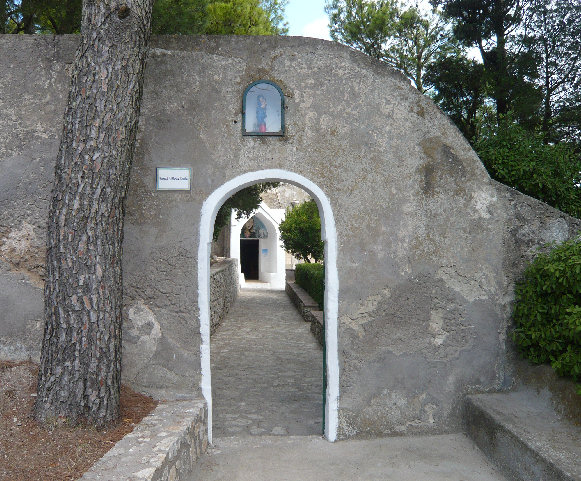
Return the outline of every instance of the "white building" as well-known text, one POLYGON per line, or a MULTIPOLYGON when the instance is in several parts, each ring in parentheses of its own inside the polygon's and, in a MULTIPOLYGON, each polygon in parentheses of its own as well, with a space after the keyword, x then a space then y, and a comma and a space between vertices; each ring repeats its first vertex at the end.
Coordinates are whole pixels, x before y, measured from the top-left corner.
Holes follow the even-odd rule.
POLYGON ((280 237, 279 225, 285 216, 285 209, 271 209, 263 202, 251 216, 236 219, 236 211, 232 211, 230 227, 230 257, 238 259, 241 288, 248 287, 250 283, 253 288, 258 287, 280 290, 285 290, 285 254, 280 237))

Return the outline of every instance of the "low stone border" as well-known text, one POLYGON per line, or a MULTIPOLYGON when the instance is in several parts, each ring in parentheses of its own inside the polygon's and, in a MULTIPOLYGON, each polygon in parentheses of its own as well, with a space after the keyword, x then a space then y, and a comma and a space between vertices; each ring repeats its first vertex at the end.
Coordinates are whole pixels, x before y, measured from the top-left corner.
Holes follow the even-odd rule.
POLYGON ((189 478, 197 460, 207 450, 206 406, 204 400, 186 400, 160 403, 155 410, 138 424, 135 429, 121 440, 83 475, 80 481, 181 481, 189 478))
POLYGON ((323 311, 318 310, 308 311, 307 316, 310 319, 311 325, 310 329, 313 334, 321 346, 325 345, 324 344, 324 335, 325 337, 324 328, 324 316, 323 311))
POLYGON ((324 318, 323 311, 319 310, 319 306, 304 289, 294 282, 290 281, 286 282, 285 290, 289 297, 300 313, 305 321, 311 323, 311 331, 321 346, 324 346, 324 318))
MULTIPOLYGON (((318 305, 310 296, 304 289, 294 282, 287 281, 285 286, 285 290, 287 294, 295 305, 303 317, 304 319, 306 311, 315 310, 319 309, 318 305)), ((310 322, 309 318, 304 321, 310 322)))
POLYGON ((225 258, 213 263, 210 270, 210 333, 214 334, 237 297, 239 289, 238 278, 238 266, 237 259, 231 258, 225 258))

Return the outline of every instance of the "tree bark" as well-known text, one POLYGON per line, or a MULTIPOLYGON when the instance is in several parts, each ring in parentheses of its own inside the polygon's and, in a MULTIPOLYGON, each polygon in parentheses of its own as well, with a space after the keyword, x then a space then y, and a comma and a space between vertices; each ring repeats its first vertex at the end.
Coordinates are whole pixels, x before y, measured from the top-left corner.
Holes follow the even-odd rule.
POLYGON ((0 0, 0 34, 5 34, 6 32, 6 26, 8 15, 8 10, 6 1, 2 0, 0 0))
POLYGON ((21 6, 22 20, 20 30, 25 34, 35 34, 35 26, 34 22, 35 18, 35 11, 34 6, 30 0, 21 0, 21 6))
POLYGON ((136 137, 153 0, 84 0, 81 42, 75 58, 60 147, 56 163, 55 180, 49 214, 45 293, 45 325, 35 415, 41 421, 65 421, 72 424, 86 421, 101 427, 119 416, 121 353, 122 289, 122 249, 124 204, 136 137))
POLYGON ((510 7, 506 6, 503 0, 496 0, 493 16, 494 29, 496 40, 495 70, 494 75, 495 80, 494 93, 496 104, 498 117, 506 115, 509 110, 509 81, 506 44, 506 37, 509 21, 508 19, 510 7))

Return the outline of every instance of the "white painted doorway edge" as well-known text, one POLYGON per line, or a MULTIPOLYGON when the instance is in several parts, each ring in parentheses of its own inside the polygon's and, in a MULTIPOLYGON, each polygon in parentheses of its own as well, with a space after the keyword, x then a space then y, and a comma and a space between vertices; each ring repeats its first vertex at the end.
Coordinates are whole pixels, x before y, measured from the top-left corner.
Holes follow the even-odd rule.
POLYGON ((259 182, 280 181, 294 184, 308 192, 314 199, 318 207, 321 219, 321 233, 325 246, 325 287, 324 302, 327 381, 325 409, 325 438, 332 443, 337 439, 338 417, 339 382, 338 339, 338 295, 337 244, 336 227, 329 199, 317 185, 304 177, 295 173, 278 169, 268 169, 244 174, 228 181, 213 192, 202 205, 200 225, 200 239, 198 253, 198 299, 201 341, 201 383, 202 393, 207 403, 208 415, 208 440, 212 443, 212 402, 210 352, 210 256, 213 227, 216 215, 223 202, 236 192, 248 186, 259 182))

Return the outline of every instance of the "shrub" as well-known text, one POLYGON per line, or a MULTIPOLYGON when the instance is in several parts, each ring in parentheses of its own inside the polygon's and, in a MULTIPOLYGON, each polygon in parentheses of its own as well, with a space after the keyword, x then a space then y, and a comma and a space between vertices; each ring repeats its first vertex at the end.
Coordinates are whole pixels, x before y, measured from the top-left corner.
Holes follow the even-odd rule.
POLYGON ((292 254, 299 259, 309 262, 313 259, 317 262, 323 259, 324 255, 324 244, 321 238, 321 222, 316 204, 312 199, 292 208, 287 209, 285 219, 279 224, 280 236, 284 249, 292 254))
POLYGON ((296 283, 300 286, 318 303, 320 308, 323 309, 324 299, 324 267, 322 264, 312 263, 306 263, 304 264, 299 264, 295 266, 295 277, 296 283))
POLYGON ((492 178, 544 202, 573 216, 581 218, 581 157, 565 144, 545 144, 541 134, 527 131, 519 125, 508 115, 497 124, 489 119, 481 125, 480 139, 476 142, 475 149, 492 178))
POLYGON ((559 375, 571 377, 576 381, 581 381, 581 236, 561 244, 545 254, 539 254, 527 268, 522 279, 516 285, 516 299, 513 317, 517 326, 513 336, 520 352, 534 363, 549 363, 559 375))

